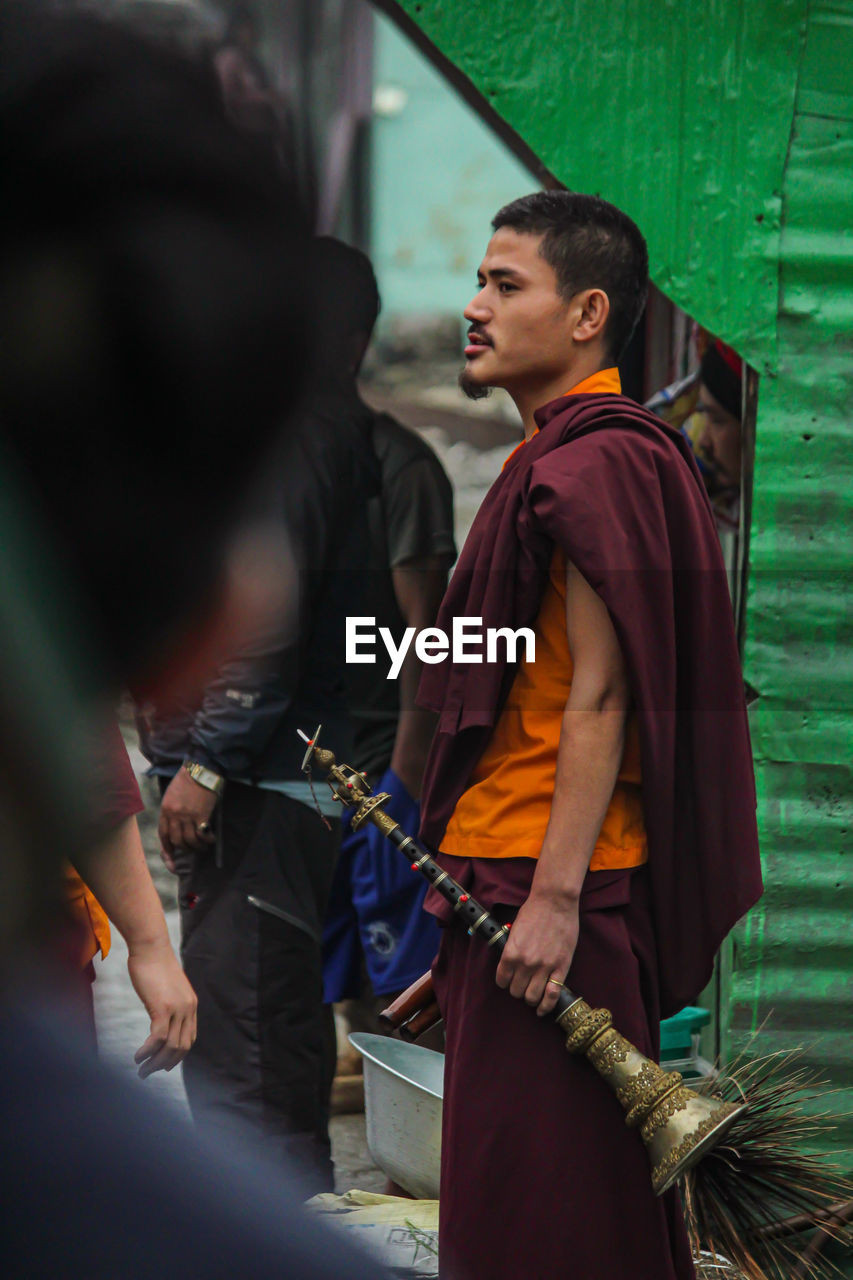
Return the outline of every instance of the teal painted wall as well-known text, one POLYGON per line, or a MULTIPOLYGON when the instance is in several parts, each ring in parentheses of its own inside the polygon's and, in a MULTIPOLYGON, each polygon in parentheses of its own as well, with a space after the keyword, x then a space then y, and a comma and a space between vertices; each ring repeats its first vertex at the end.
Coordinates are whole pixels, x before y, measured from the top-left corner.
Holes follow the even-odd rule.
POLYGON ((751 715, 767 893, 761 905, 734 934, 726 1007, 728 1048, 736 1049, 770 1016, 759 1042, 762 1049, 808 1045, 808 1059, 839 1091, 831 1105, 846 1114, 834 1141, 842 1162, 849 1166, 853 1149, 853 867, 850 833, 853 829, 853 639, 850 592, 853 502, 853 338, 853 0, 658 0, 573 0, 404 0, 400 7, 562 183, 577 190, 596 191, 631 212, 648 236, 653 281, 678 304, 737 348, 760 374, 745 641, 745 675, 760 695, 751 715))
POLYGON ((474 292, 475 269, 485 251, 491 218, 501 205, 536 186, 530 175, 468 106, 387 18, 377 15, 375 32, 374 83, 377 91, 371 139, 371 252, 383 300, 383 318, 395 314, 453 313, 459 316, 474 292))

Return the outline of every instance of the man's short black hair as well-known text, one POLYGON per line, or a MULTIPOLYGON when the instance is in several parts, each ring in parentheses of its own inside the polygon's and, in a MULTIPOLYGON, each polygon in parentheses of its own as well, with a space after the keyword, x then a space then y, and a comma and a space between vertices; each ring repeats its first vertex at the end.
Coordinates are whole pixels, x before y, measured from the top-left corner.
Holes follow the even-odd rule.
POLYGON ((637 225, 618 208, 596 196, 560 191, 536 192, 519 198, 500 209, 492 223, 494 231, 506 226, 520 233, 543 235, 539 253, 555 272, 559 294, 567 300, 580 291, 599 287, 609 296, 610 310, 606 331, 609 350, 614 362, 621 358, 645 306, 648 288, 648 255, 645 241, 637 225))

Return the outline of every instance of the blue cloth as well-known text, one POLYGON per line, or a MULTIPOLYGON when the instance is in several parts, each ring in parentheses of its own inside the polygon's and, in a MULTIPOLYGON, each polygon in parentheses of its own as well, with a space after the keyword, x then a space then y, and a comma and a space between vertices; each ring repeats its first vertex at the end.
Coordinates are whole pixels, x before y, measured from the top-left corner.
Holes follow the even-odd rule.
POLYGON ((261 779, 256 782, 247 778, 237 778, 232 781, 248 786, 255 786, 260 790, 277 792, 306 806, 310 809, 328 818, 341 819, 341 805, 334 798, 325 782, 292 781, 269 779, 261 779))
MULTIPOLYGON (((346 817, 343 829, 343 838, 324 929, 324 1001, 331 1003, 361 995, 362 955, 374 993, 384 995, 404 989, 430 967, 438 950, 440 931, 436 921, 421 909, 428 885, 420 874, 412 871, 409 861, 370 823, 353 833, 346 817)), ((385 810, 409 833, 418 832, 419 806, 396 775, 389 768, 374 789, 391 793, 385 810)))

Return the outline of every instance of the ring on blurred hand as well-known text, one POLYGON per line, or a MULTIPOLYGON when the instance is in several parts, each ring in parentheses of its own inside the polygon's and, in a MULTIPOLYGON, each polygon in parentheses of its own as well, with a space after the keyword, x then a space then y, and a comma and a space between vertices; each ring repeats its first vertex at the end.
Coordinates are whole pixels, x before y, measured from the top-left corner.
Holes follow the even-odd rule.
POLYGON ((196 825, 198 826, 196 828, 198 834, 206 834, 210 829, 210 822, 204 821, 196 825))
POLYGON ((546 983, 551 983, 560 987, 563 988, 564 984, 558 980, 553 978, 549 978, 546 983))

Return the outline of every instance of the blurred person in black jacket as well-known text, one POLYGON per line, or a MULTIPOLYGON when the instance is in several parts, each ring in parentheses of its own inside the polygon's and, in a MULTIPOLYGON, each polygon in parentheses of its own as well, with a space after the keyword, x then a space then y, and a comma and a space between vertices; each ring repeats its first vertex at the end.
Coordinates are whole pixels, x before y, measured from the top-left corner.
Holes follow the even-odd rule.
MULTIPOLYGON (((372 445, 380 467, 380 490, 368 505, 368 550, 360 573, 350 586, 350 614, 371 619, 374 638, 384 626, 400 648, 409 627, 419 631, 434 625, 455 553, 452 486, 442 464, 424 439, 386 413, 371 412, 372 445)), ((384 1031, 373 1006, 386 1003, 429 968, 439 946, 438 924, 421 909, 427 886, 369 822, 353 830, 348 812, 324 930, 324 989, 327 1002, 344 1002, 339 1011, 353 1030, 384 1031)), ((396 673, 381 643, 347 668, 348 698, 354 726, 352 766, 366 773, 375 791, 390 794, 389 810, 405 829, 416 832, 420 823, 419 800, 425 763, 435 727, 435 717, 415 704, 423 665, 411 643, 396 673)), ((367 255, 338 241, 324 240, 327 269, 346 308, 340 322, 347 330, 346 360, 354 386, 381 307, 376 278, 367 255)), ((353 1050, 340 1056, 332 1106, 347 1104, 350 1072, 361 1070, 361 1056, 353 1050)))
POLYGON ((359 401, 346 357, 346 283, 327 269, 329 244, 315 240, 309 259, 312 288, 321 313, 310 385, 294 419, 287 455, 272 463, 256 512, 268 547, 289 559, 298 591, 219 666, 197 695, 175 707, 148 703, 140 714, 141 744, 164 788, 159 827, 164 861, 179 876, 183 963, 199 1001, 198 1039, 183 1073, 195 1121, 225 1134, 237 1122, 274 1158, 299 1167, 307 1195, 334 1189, 327 1109, 337 1050, 331 1009, 323 1003, 322 928, 341 836, 339 809, 324 786, 313 789, 300 772, 304 749, 297 734, 323 724, 324 736, 345 759, 353 754, 345 672, 345 624, 367 557, 367 504, 378 489, 378 466, 371 444, 371 412, 359 401))

